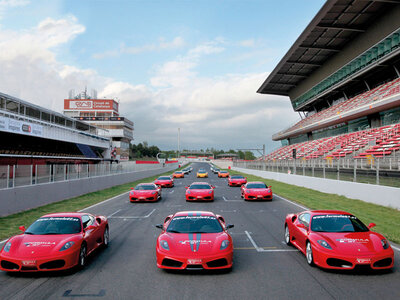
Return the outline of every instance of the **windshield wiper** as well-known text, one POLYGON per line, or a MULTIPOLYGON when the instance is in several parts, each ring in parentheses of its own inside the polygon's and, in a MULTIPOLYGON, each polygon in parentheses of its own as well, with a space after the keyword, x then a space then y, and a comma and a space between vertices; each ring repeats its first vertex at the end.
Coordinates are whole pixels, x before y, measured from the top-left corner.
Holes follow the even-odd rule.
POLYGON ((61 233, 58 232, 48 232, 46 233, 41 234, 43 235, 57 235, 61 233))
POLYGON ((28 234, 33 235, 35 234, 32 232, 25 231, 24 234, 28 234))
POLYGON ((175 233, 182 233, 182 232, 174 230, 169 230, 166 232, 175 233))

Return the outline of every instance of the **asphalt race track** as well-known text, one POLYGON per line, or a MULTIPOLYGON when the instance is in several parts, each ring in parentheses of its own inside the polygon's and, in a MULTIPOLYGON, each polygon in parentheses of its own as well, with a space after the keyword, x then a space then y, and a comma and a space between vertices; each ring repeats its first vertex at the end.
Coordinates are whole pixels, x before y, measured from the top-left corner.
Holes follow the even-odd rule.
POLYGON ((326 299, 400 299, 400 261, 399 252, 395 250, 395 266, 391 272, 374 272, 362 271, 356 272, 328 271, 308 266, 305 257, 295 249, 284 244, 284 219, 287 213, 302 211, 302 207, 275 196, 272 202, 246 202, 240 199, 240 187, 228 187, 226 179, 220 179, 209 170, 209 165, 205 163, 194 163, 192 172, 183 179, 175 179, 175 188, 163 189, 161 202, 154 203, 129 203, 127 193, 85 210, 91 213, 108 216, 110 225, 110 247, 91 256, 85 270, 56 273, 39 273, 9 274, 0 271, 0 299, 177 299, 291 299, 295 298, 326 299), (167 215, 182 210, 208 210, 223 215, 227 223, 236 225, 230 230, 234 243, 234 266, 232 272, 189 271, 179 272, 167 272, 156 267, 155 247, 156 239, 160 231, 153 225, 161 223, 167 215), (214 203, 185 203, 185 187, 194 181, 206 181, 216 186, 214 203), (209 178, 196 179, 196 170, 204 166, 209 172, 209 178))

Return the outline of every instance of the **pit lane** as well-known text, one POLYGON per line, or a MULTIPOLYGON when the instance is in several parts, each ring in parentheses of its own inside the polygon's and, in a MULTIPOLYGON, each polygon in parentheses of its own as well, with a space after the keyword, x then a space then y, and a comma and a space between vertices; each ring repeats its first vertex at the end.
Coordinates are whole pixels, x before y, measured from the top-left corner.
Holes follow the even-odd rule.
POLYGON ((206 299, 211 298, 228 299, 285 299, 297 297, 317 297, 321 299, 352 299, 400 298, 398 286, 400 275, 399 254, 395 253, 395 266, 392 272, 358 272, 327 271, 316 268, 309 267, 303 254, 291 247, 286 246, 283 241, 283 227, 286 214, 303 210, 302 207, 275 196, 272 202, 245 202, 240 197, 240 187, 228 187, 227 179, 218 177, 210 171, 209 165, 204 163, 195 163, 191 174, 182 179, 175 179, 175 187, 163 189, 161 201, 154 203, 129 203, 127 193, 84 210, 96 214, 109 216, 111 242, 108 249, 99 251, 89 259, 88 265, 84 270, 58 273, 12 274, 0 273, 0 299, 64 299, 68 298, 81 299, 206 299), (160 230, 153 226, 162 222, 166 216, 180 210, 209 210, 224 216, 227 222, 236 226, 230 230, 234 244, 234 266, 232 272, 191 271, 187 272, 167 272, 156 268, 155 243, 160 230), (216 186, 214 202, 185 202, 185 187, 194 181, 205 181, 216 186), (202 167, 209 171, 209 178, 196 178, 196 170, 202 167))

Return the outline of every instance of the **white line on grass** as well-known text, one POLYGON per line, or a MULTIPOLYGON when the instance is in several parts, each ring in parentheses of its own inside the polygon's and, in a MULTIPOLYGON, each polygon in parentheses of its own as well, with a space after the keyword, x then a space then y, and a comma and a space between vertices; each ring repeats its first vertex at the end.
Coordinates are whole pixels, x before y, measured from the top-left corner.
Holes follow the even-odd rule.
POLYGON ((113 197, 105 200, 103 201, 90 206, 78 211, 79 212, 81 212, 94 207, 107 202, 115 199, 123 195, 128 194, 129 194, 130 191, 128 191, 113 197))
POLYGON ((148 218, 153 214, 156 209, 153 209, 150 213, 144 216, 111 216, 110 218, 127 219, 143 219, 148 218))

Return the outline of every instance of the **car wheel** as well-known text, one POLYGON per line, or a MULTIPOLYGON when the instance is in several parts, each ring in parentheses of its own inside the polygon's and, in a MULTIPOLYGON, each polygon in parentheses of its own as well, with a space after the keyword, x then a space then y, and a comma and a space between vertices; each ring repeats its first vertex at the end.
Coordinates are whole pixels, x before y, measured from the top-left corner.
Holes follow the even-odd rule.
POLYGON ((307 263, 311 266, 315 265, 314 264, 313 255, 312 247, 310 242, 307 242, 306 249, 306 255, 307 263))
POLYGON ((85 267, 87 259, 87 248, 85 244, 83 243, 80 250, 79 254, 78 263, 79 268, 82 269, 85 267))
POLYGON ((106 249, 108 247, 109 243, 109 229, 110 228, 106 227, 104 232, 103 235, 103 245, 106 249))
POLYGON ((285 242, 287 245, 291 245, 290 238, 290 234, 289 229, 287 225, 285 225, 285 233, 284 238, 285 236, 285 242))

